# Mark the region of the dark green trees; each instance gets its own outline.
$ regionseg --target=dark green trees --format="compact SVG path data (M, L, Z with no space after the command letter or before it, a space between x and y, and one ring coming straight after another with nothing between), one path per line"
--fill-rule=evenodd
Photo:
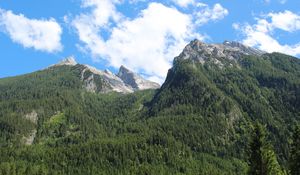
M293 141L291 146L290 157L290 174L293 175L299 175L300 173L300 125L298 125L295 130L293 134Z
M271 145L268 143L266 138L267 136L265 127L258 123L256 123L254 127L254 129L249 147L249 161L248 159L249 169L248 174L251 175L283 175L284 173L281 169L281 168L277 160L274 150L273 150Z
M291 134L291 126L300 121L300 59L289 57L279 54L266 54L261 57L251 56L243 56L234 65L230 59L224 59L224 67L216 65L212 60L203 64L187 60L175 61L162 88L157 91L152 90L135 92L131 94L121 94L115 93L107 94L86 92L82 84L82 67L75 66L71 67L67 66L57 67L17 77L0 79L0 175L45 174L174 174L246 175L249 168L248 174L259 175L273 175L284 174L277 160L275 149L281 164L286 166L290 146L288 141ZM290 165L292 175L299 175L299 137L300 131L295 132L291 154ZM23 145L23 138L29 135L34 130L38 130L32 146ZM250 145L249 140L251 128L257 120L268 125L269 137L262 125L256 123ZM38 120L37 124L28 120L26 116L36 110ZM246 163L246 151L249 151L248 167ZM269 141L274 147L270 146Z

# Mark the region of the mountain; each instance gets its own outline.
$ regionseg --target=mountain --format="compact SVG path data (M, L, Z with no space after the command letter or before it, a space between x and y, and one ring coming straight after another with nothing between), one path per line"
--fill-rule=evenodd
M200 41L196 39L186 46L181 54L176 58L174 59L188 59L192 60L196 62L205 63L205 62L210 60L214 61L215 64L219 66L223 66L223 62L230 61L228 60L235 61L245 55L261 56L262 55L266 53L262 51L254 48L249 47L237 42L231 41L233 42L225 41L221 44L207 44Z
M157 89L161 86L159 84L152 82L143 78L137 74L131 71L123 66L121 66L117 75L114 74L108 70L101 71L91 66L78 64L72 56L63 60L57 64L50 66L50 69L62 66L69 66L76 67L81 70L80 77L83 83L83 87L88 91L93 92L107 93L113 91L123 93L131 93L138 90L153 89Z
M300 60L294 57L278 53L267 53L233 42L225 42L222 44L206 44L194 39L190 44L186 46L182 53L174 60L173 67L169 71L165 82L151 101L150 112L150 116L172 115L176 116L201 115L204 121L201 125L205 130L204 134L213 138L213 143L209 140L202 139L205 136L199 136L195 135L190 146L196 147L202 151L215 151L219 155L224 155L224 147L226 147L226 152L232 150L231 154L237 157L246 149L248 136L245 134L250 132L251 123L258 121L266 125L272 134L270 139L277 145L276 150L281 156L281 161L288 159L288 137L290 133L290 126L296 123L300 118ZM196 145L201 141L201 146Z
M157 83L146 80L137 74L131 71L130 70L123 66L121 66L117 75L120 79L122 79L124 83L130 86L135 90L155 89L157 89L161 86Z
M67 58L62 60L62 61L54 65L53 65L49 67L62 66L66 65L70 66L74 66L78 64L73 56L71 56Z
M240 43L227 41L217 44L207 44L195 39L186 46L181 54L174 59L173 66L168 72L165 82L161 86L143 79L122 65L116 75L108 71L101 71L87 65L78 64L74 59L68 58L57 64L40 71L15 77L0 79L0 174L204 174L218 175L227 174L247 174L247 151L253 126L257 121L266 127L269 134L267 138L273 146L280 164L286 170L289 151L292 129L300 120L300 59L279 53L267 53L244 45Z

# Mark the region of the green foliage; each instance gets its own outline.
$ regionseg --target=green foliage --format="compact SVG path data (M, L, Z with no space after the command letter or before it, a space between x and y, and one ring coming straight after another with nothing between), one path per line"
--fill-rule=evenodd
M166 81L151 102L149 116L180 115L199 114L205 118L212 117L214 122L219 123L224 118L231 123L226 126L232 131L232 140L228 139L226 141L229 145L233 144L235 140L242 140L242 141L234 150L239 153L246 148L245 142L247 142L250 124L256 121L266 124L268 130L272 133L270 136L271 141L275 146L275 152L280 155L279 162L286 164L289 150L288 140L291 133L291 129L288 125L300 120L300 82L299 78L300 72L300 63L299 59L276 53L272 54L266 54L260 57L252 56L243 56L235 63L230 60L224 59L223 64L228 65L224 67L219 67L215 63L208 61L203 64L194 62L190 60L175 60L174 67L169 70ZM218 132L210 131L210 133L216 134ZM241 148L240 152L236 149Z
M259 175L266 174L266 167L264 167L263 157L263 153L267 143L266 142L266 132L263 127L259 124L256 124L256 125L253 132L252 139L250 143L249 154L249 175Z
M0 79L0 174L201 174L205 175L224 174L247 174L247 146L252 143L253 154L251 168L258 160L264 167L266 173L273 174L278 174L282 173L280 166L286 166L289 153L288 141L292 130L290 126L300 120L300 61L292 57L276 53L263 55L262 57L248 56L241 57L237 63L224 59L223 63L226 67L220 67L209 61L204 64L197 63L187 60L175 60L173 68L169 71L166 81L159 90L149 90L126 94L113 93L105 94L87 92L83 87L83 81L91 75L87 70L82 76L82 66L59 66L30 74L11 78ZM267 138L262 130L258 132L257 143L251 135L251 127L257 121L263 123L270 134ZM24 145L23 139L35 130L37 131L32 145ZM36 110L38 119L36 123L25 117ZM100 76L94 76L95 80L100 88L105 85ZM291 167L298 167L297 157L292 157L290 161ZM297 140L292 144L293 156L297 153ZM275 145L274 150L268 143Z
M290 168L290 174L292 175L296 175L300 174L300 126L298 125L297 125L293 133L293 138L291 148L289 164Z
M282 175L284 174L281 169L276 157L275 153L270 145L267 141L266 137L266 131L264 127L260 124L256 123L254 127L254 129L251 141L249 147L249 169L248 174L251 175Z
M284 175L286 174L285 171L283 171L279 164L277 160L277 158L273 149L271 148L273 147L268 147L263 149L263 163L266 167L266 174L269 175Z
M59 126L64 124L66 121L66 119L64 113L60 113L59 111L59 113L50 117L49 121L46 121L45 124L46 126L44 127L48 128L55 127L59 127Z

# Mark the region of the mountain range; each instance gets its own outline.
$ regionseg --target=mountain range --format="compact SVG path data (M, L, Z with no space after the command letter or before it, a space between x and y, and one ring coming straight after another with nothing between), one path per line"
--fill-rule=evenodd
M57 64L51 66L49 69L54 69L60 66L71 66L81 70L80 77L83 84L83 88L84 88L88 91L93 92L108 93L113 91L123 93L131 93L138 90L153 89L157 89L161 86L158 83L152 82L143 78L142 77L123 66L120 67L118 74L114 74L108 70L101 71L91 66L78 64L72 56L63 60Z
M269 53L234 42L226 41L220 44L209 44L193 39L173 61L173 67L169 69L165 82L161 85L147 80L121 65L118 73L114 74L107 70L102 71L87 65L78 64L74 58L70 57L45 69L25 75L0 79L0 174L142 174L246 174L248 169L247 158L247 151L254 122L261 122L269 131L268 139L274 147L279 163L283 168L287 168L292 129L300 120L300 62L298 58L279 53Z

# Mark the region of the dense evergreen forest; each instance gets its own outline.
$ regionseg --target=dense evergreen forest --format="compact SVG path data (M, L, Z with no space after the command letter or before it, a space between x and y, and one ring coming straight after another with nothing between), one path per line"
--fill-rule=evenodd
M242 56L236 64L224 59L225 67L221 68L209 61L203 64L185 60L175 59L173 68L169 70L166 80L160 89L139 91L130 94L112 93L91 93L82 88L81 74L82 66L57 66L29 74L10 78L0 79L0 174L6 175L79 174L194 174L206 175L283 174L299 175L300 151L300 130L297 124L300 120L300 59L276 53L260 56Z

